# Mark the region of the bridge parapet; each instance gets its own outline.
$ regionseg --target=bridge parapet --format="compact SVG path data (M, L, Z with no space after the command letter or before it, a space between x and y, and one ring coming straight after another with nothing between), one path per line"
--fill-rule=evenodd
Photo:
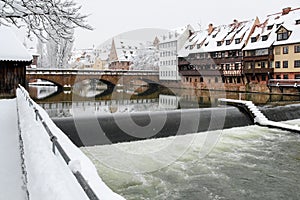
M69 85L72 86L76 83L88 79L98 79L105 82L106 84L110 84L115 85L122 80L122 84L131 83L129 82L136 79L141 80L147 80L148 82L157 83L159 80L159 72L154 70L96 70L90 69L86 70L78 69L27 69L26 78L29 83L33 79L40 79L49 81L57 84L61 86Z

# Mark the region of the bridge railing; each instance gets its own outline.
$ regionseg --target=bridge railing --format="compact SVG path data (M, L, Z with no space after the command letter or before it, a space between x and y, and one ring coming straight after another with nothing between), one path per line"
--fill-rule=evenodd
M45 68L37 69L28 68L26 71L26 73L31 75L42 74L47 75L45 74L58 75L68 74L79 75L125 75L123 76L130 75L135 75L139 76L144 75L142 76L153 75L158 75L159 73L158 71L152 70L105 70L85 69L49 69Z
M300 89L300 79L270 79L268 82L268 86L271 87L293 87L297 88L299 87Z
M62 146L55 135L54 135L44 119L43 118L38 109L34 106L35 104L33 100L29 97L28 93L23 87L19 85L20 90L24 96L29 105L29 107L33 109L35 113L36 117L35 115L36 120L41 122L45 130L49 136L49 138L52 144L52 150L55 155L56 153L56 149L62 157L68 166L71 160ZM80 171L76 171L71 173L73 173L73 174L76 178L82 188L90 200L99 200L99 199L91 188L87 181L84 178Z

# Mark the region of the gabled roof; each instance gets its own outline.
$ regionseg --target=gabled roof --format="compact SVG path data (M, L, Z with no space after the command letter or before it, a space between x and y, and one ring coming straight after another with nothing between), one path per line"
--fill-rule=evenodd
M30 62L33 58L28 52L24 46L18 39L11 29L11 28L0 25L0 61L15 61L26 62Z
M239 22L235 21L234 23L227 25L222 25L214 28L214 29L210 35L208 34L208 30L197 31L192 35L179 52L179 56L183 57L187 57L190 53L211 52L231 50L237 50L242 49L245 44L248 37L251 32L253 25L254 27L255 20L250 20L248 21ZM241 40L240 43L235 43L236 38L237 39ZM217 42L223 43L218 47ZM226 41L230 41L230 43L226 45Z
M130 40L118 38L114 38L113 41L113 43L112 50L114 47L117 58L117 60L111 60L112 62L115 61L132 61L135 55L136 55L136 51L146 45L146 42L144 41L140 41Z
M300 25L296 25L296 20L300 20L300 10L298 9L297 9L292 11L285 15L278 14L274 15L268 16L264 23L259 26L256 27L255 31L252 36L253 37L257 34L259 34L257 41L253 43L249 42L243 50L251 50L267 48L271 47L273 45L279 45L293 43L300 42L300 33L299 31ZM288 40L278 41L277 40L277 31L283 27L292 32ZM266 36L267 34L268 38L266 41L262 41L262 36ZM268 27L272 27L272 29L268 30Z

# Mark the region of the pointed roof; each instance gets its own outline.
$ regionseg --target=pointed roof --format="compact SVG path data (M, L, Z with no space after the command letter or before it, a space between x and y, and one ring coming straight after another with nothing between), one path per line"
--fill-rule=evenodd
M0 61L12 61L29 62L31 61L33 57L31 56L23 45L18 39L11 29L11 28L3 26L0 25L0 45L1 43L0 50Z

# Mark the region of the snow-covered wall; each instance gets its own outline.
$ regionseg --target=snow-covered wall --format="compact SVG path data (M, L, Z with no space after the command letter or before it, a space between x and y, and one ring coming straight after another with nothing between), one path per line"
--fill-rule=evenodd
M100 200L105 199L109 200L116 199L125 199L108 188L98 175L96 169L92 163L65 135L52 121L47 114L41 107L34 103L30 108L29 104L21 90L17 89L17 101L21 132L24 145L24 153L27 176L27 184L29 195L31 200L41 200L39 199L48 200L59 199L63 200L68 199L77 200L83 200L88 198L71 171L80 171ZM70 158L71 159L70 166L67 165L58 153L54 154L52 151L52 144L48 135L40 121L36 121L33 107L37 108L42 117L58 140Z

